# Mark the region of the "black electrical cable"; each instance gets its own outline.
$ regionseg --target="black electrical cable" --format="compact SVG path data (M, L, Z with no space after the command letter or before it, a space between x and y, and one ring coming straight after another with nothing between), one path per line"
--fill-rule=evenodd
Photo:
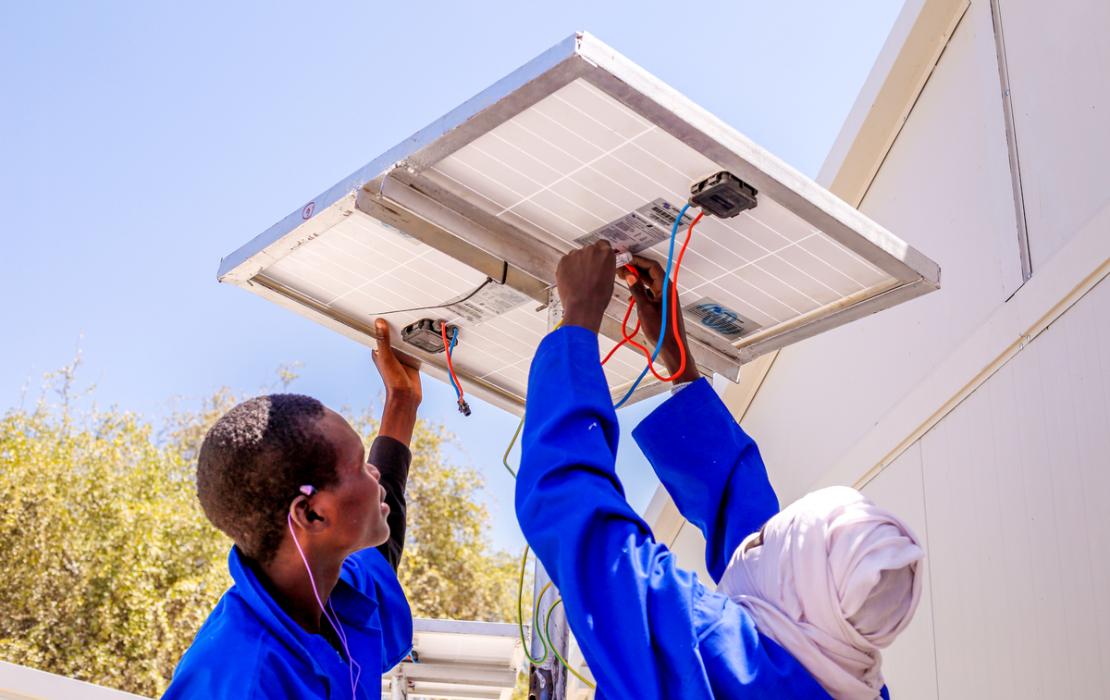
M375 317L401 313L439 309L465 302L472 298L490 283L496 281L491 278L487 277L485 281L472 291L463 297L459 299L441 304L403 309L393 310L369 314L370 316Z
M368 314L372 317L401 313L406 313L444 308L465 302L472 298L476 295L489 284L497 281L487 276L486 280L473 290L462 298L441 304L428 306L394 310ZM505 284L507 278L508 266L508 262L503 262L503 269L501 279L499 284Z

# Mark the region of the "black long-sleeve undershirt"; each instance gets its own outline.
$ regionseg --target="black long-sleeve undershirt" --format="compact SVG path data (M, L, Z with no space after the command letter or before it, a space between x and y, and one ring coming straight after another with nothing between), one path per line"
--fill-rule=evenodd
M390 530L389 540L377 548L396 571L399 565L403 550L407 525L405 492L411 459L411 452L405 444L389 436L378 436L370 447L369 462L380 470L380 483L385 491L385 502L389 505L390 511L387 520Z

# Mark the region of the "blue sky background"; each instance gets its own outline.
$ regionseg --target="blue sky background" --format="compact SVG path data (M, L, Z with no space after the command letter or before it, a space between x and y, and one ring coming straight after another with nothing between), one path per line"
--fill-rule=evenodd
M96 383L96 400L160 419L179 401L195 402L223 385L245 394L273 388L279 364L304 362L293 390L314 395L331 405L356 407L379 402L382 390L366 349L241 290L216 284L218 260L360 166L578 29L592 33L801 170L815 175L902 6L900 0L676 2L589 1L531 2L195 2L5 3L0 8L0 336L0 411L18 405L26 385L36 392L43 374L71 361L79 341L84 353L83 384ZM422 416L444 423L459 441L451 457L486 474L494 545L515 550L524 544L512 514L512 485L499 460L517 419L476 400L471 419L458 416L450 387L428 379ZM625 434L618 466L633 505L644 508L657 483L626 433L654 402L621 411Z

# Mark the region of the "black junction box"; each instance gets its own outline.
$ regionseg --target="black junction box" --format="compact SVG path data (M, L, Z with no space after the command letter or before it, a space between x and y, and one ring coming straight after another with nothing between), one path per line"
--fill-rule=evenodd
M403 341L420 349L430 354L444 353L445 348L442 330L442 321L424 318L411 324L402 329L401 336ZM446 329L446 333L449 341L456 330L456 326L448 325Z
M708 213L719 218L731 218L748 209L754 208L757 204L757 190L727 171L721 171L694 184L691 188L691 203Z

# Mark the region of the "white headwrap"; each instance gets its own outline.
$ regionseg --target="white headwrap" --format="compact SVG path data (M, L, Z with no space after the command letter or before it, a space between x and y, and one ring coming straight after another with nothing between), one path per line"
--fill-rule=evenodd
M756 532L738 546L717 588L752 614L758 629L792 654L835 699L874 700L882 687L881 653L910 622L920 597L921 583L917 568L925 553L911 531L899 518L878 507L859 492L847 487L831 487L808 494L770 519L762 530L762 545L755 544Z

